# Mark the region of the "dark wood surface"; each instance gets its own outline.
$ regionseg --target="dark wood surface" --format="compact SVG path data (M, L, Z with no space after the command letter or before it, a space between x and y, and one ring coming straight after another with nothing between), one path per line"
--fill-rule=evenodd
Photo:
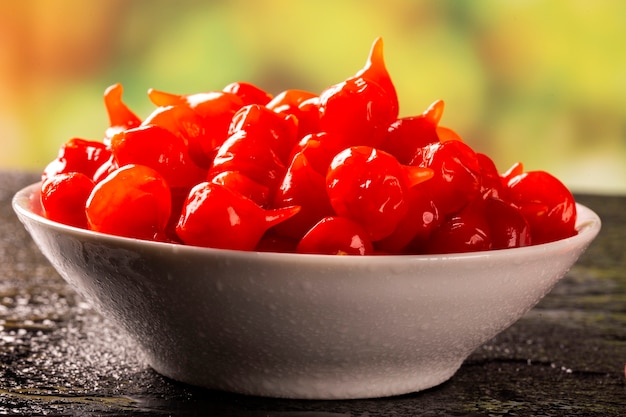
M577 200L595 210L603 220L603 230L585 254L548 296L514 325L475 351L451 380L428 391L392 398L344 401L305 401L256 398L204 390L176 383L160 376L146 365L137 349L105 318L93 311L57 274L39 252L14 214L10 204L13 194L22 187L37 180L37 174L0 172L0 415L59 415L254 416L310 417L319 416L626 416L625 364L626 360L626 196L577 195Z

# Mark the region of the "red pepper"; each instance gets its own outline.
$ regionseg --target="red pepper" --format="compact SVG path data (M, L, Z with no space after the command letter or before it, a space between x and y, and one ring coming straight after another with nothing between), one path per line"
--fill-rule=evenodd
M47 165L42 174L42 182L59 174L77 172L92 178L103 163L111 157L111 153L105 143L77 138L72 138L62 145L56 158Z
M81 228L87 228L87 219L85 210L86 202L90 195L95 185L93 181L83 173L77 172L59 173L47 179L42 183L41 202L44 214L48 219L65 224Z
M391 154L366 146L359 146L346 149L334 157L326 177L326 186L331 205L337 215L351 219L362 225L368 233L371 240L376 241L384 238L392 233L398 224L406 214L408 209L407 201L408 191L410 187L429 179L432 173L429 169L418 167L403 167Z
M300 210L297 206L271 210L263 209L250 200L230 190L219 184L208 182L204 182L195 186L191 191L185 203L183 211L176 229L177 234L185 244L217 248L243 250L253 250L260 241L266 230L296 214Z
M141 125L141 119L122 101L123 87L119 82L105 89L104 100L109 119L109 127L105 134L105 142L115 134L121 131Z
M382 39L374 41L364 66L353 75L317 93L290 88L274 95L248 82L234 82L221 90L189 94L176 94L150 89L147 96L157 108L142 121L122 101L122 84L114 84L103 93L110 124L101 142L75 138L67 141L42 173L42 204L46 217L72 225L123 236L229 249L355 255L464 252L518 247L547 242L575 235L576 207L572 194L558 179L543 171L526 172L520 162L501 175L491 157L474 151L453 129L441 125L445 102L436 99L422 114L399 117L398 95L384 62Z
M308 231L308 232L300 241L296 250L299 253L336 255L371 255L375 253L367 232L361 225L348 219L334 216L323 218Z
M103 233L142 239L154 240L163 235L170 218L172 207L172 201L170 189L163 176L153 169L142 165L126 165L114 171L94 187L86 203L86 213L89 229Z

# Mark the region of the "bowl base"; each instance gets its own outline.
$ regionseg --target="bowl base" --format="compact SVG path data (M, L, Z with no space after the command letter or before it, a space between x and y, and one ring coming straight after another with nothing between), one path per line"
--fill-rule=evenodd
M439 385L450 379L458 370L464 361L444 364L432 364L426 369L422 368L417 371L413 368L386 370L372 370L367 372L356 370L350 372L321 374L316 375L299 372L286 374L282 372L265 372L257 375L248 373L230 374L222 378L211 375L174 371L158 364L149 364L153 369L160 374L176 381L213 390L262 397L309 400L342 400L376 398L396 396L419 392Z

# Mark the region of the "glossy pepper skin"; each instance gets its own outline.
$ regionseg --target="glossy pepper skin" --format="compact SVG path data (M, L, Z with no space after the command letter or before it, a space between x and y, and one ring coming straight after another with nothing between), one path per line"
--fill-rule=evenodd
M42 174L42 182L59 174L65 174L75 172L81 173L90 178L94 177L101 166L111 158L111 152L109 147L101 142L77 138L72 138L63 144L60 148L57 157L47 165Z
M330 203L334 210L338 215L354 220L364 227L372 241L377 241L390 235L395 229L408 210L407 199L410 187L429 178L432 172L428 169L419 167L404 167L390 154L368 146L355 146L347 149L336 155L330 165L326 178L326 188Z
M311 228L299 242L296 249L297 253L312 254L343 255L374 255L374 248L366 230L361 225L346 218L335 216L329 216L323 218Z
M131 164L117 169L94 187L86 203L86 215L89 229L97 232L141 239L160 240L164 233L169 220L172 208L171 203L172 199L170 189L162 175L150 167Z
M193 162L183 138L160 126L149 124L125 130L114 135L111 139L110 150L118 166L137 164L151 167L160 173L171 188L180 188L188 190L194 185L206 178L207 171L201 168Z
M329 87L320 94L319 101L319 126L321 131L339 134L343 139L343 147L363 145L375 147L379 145L385 137L388 126L397 119L399 110L397 94L384 63L382 51L382 42L380 38L375 41L365 66L353 76L342 82Z
M576 207L573 195L556 177L544 171L531 171L521 173L510 178L506 184L506 191L509 201L518 208L521 213L528 222L533 244L544 243L572 236L577 233L575 228L576 216Z
M295 155L274 195L273 207L286 207L294 205L300 206L300 211L291 218L275 226L274 230L277 234L294 239L300 239L321 219L334 214L326 189L325 177L313 168L304 152L300 152Z
M82 228L87 228L88 226L85 208L88 199L95 185L91 178L80 172L69 172L55 175L43 181L41 192L41 202L44 216L51 220L72 226Z
M136 127L141 124L141 119L123 102L123 87L120 83L116 83L107 88L104 93L104 98L105 106L109 119L109 127L105 133L105 144L114 135L119 132L127 129Z
M526 171L520 162L501 174L490 156L475 151L456 131L442 124L445 102L437 99L420 114L401 116L398 95L383 57L383 42L376 38L362 69L318 92L289 88L274 95L249 82L234 82L221 88L189 94L177 94L149 88L148 97L155 107L142 121L123 101L123 88L118 82L104 91L104 102L109 122L101 140L69 138L42 173L41 203L45 217L69 225L127 237L232 250L359 256L456 253L506 249L550 242L576 234L576 206L571 192L555 177L544 171Z
M177 95L153 89L149 89L148 94L151 101L158 106L153 119L158 115L159 109L167 113L179 113L183 123L176 123L176 120L172 120L169 130L186 138L188 152L195 163L205 170L209 168L218 149L228 137L228 133L233 116L245 105L243 98L233 93L218 91L213 91L183 95ZM145 124L155 122L149 117Z
M176 232L184 243L191 245L225 249L244 250L253 250L259 242L267 229L297 213L299 207L295 206L271 210L262 209L251 200L226 188L222 185L210 182L203 182L194 187L187 198L182 214L176 228Z

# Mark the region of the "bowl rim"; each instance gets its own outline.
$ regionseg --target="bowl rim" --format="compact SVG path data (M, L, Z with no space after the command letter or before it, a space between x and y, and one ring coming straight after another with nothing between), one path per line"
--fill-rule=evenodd
M579 232L573 236L555 241L522 247L461 253L433 254L379 254L359 256L344 256L321 254L307 254L265 251L248 251L205 247L140 239L102 233L64 224L48 219L32 210L29 205L39 193L41 189L41 181L26 186L15 193L12 199L12 207L17 215L43 225L59 232L89 239L97 239L113 245L140 245L146 247L175 252L181 255L187 253L213 255L220 255L230 257L255 257L264 258L269 261L302 260L310 261L315 260L327 262L340 262L344 263L348 260L354 260L358 263L362 263L368 260L383 260L446 261L473 258L497 257L501 256L505 257L513 254L522 255L547 250L557 250L570 247L585 246L591 243L601 230L602 223L598 214L588 207L576 202L577 214L576 230ZM40 205L38 197L36 203Z

